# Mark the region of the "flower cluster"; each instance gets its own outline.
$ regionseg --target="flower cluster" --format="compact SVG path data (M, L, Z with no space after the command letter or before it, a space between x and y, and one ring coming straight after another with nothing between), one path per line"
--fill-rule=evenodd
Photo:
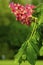
M9 8L10 7L12 12L13 12L16 17L16 20L18 20L23 24L25 24L30 25L33 12L35 11L33 9L36 7L33 5L28 5L24 6L20 4L17 4L12 2L12 3L9 4Z

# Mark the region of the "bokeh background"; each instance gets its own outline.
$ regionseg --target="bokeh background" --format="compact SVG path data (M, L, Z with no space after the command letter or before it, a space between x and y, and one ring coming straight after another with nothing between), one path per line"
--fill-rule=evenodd
M17 3L20 3L24 5L28 3L30 3L31 5L31 3L36 5L42 3L43 3L43 0L0 0L0 60L6 60L10 59L10 60L14 59L14 56L18 51L24 41L29 37L26 36L32 32L28 32L33 28L31 28L28 26L20 24L18 21L17 22L14 16L14 14L12 14L9 7L9 3L13 1ZM43 56L43 46L42 46L39 53L40 53L40 56Z

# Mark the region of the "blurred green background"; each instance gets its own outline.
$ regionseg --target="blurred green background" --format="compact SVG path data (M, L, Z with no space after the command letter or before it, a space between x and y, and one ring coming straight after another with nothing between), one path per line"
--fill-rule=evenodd
M14 59L14 55L18 52L18 49L19 49L24 41L29 37L27 37L27 34L29 36L32 33L28 31L31 31L32 27L31 28L28 26L20 24L18 21L17 22L14 16L11 12L9 7L9 4L11 1L13 1L18 3L18 2L22 4L24 4L24 5L28 3L30 3L30 4L35 4L35 5L40 4L41 2L43 2L43 0L0 0L0 59ZM40 56L43 56L43 45L42 48L41 48L39 53L40 53ZM29 35L28 34L29 34ZM1 64L0 64L1 65Z

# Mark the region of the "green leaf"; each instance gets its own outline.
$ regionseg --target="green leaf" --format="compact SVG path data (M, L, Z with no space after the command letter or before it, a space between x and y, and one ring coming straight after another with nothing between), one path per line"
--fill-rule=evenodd
M39 49L38 44L39 38L37 42L38 35L34 34L36 35L33 35L33 36L30 41L29 43L28 41L28 46L26 50L26 52L27 60L31 63L29 64L35 65L35 63L37 59L37 55L39 54Z
M37 58L37 55L35 51L31 45L31 43L29 43L26 51L27 60L31 63L29 64L35 65L35 62Z

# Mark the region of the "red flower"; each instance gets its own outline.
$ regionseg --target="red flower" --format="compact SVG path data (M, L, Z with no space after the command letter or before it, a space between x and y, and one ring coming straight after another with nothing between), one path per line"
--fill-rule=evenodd
M9 4L9 8L10 7L12 12L13 12L16 17L16 20L18 20L23 24L25 24L30 25L31 21L31 19L29 18L31 18L34 11L33 9L36 7L33 5L28 5L24 6L20 4L17 4L12 2L12 3Z

